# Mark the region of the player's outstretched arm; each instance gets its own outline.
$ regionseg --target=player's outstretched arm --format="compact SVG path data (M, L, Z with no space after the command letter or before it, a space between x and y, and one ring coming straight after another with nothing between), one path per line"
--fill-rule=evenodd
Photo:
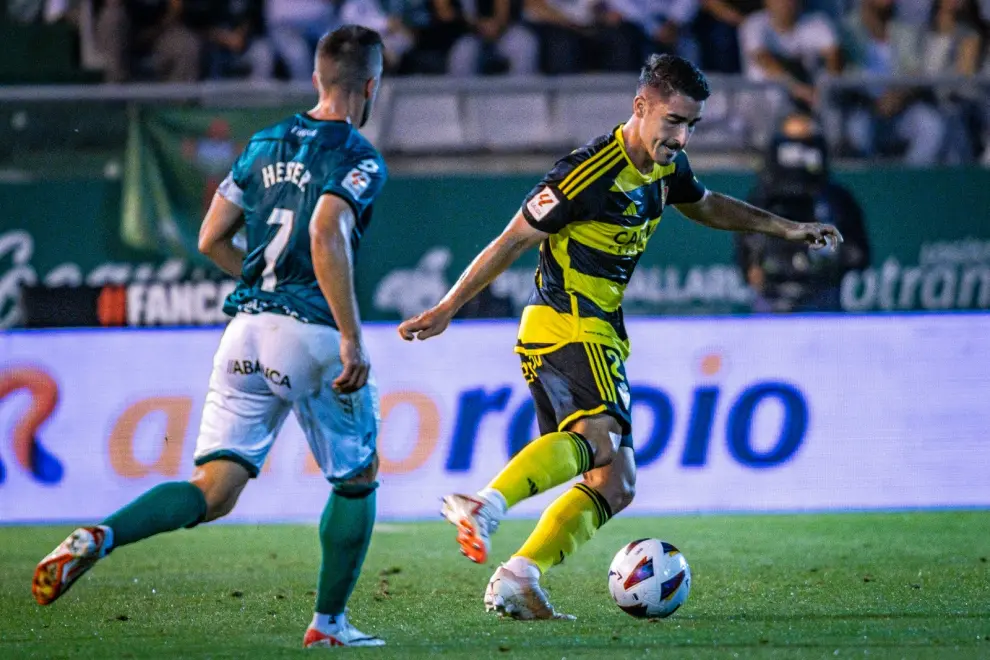
M335 194L325 194L320 197L311 219L309 228L311 252L315 274L321 291L327 301L341 337L340 356L344 367L340 376L334 380L334 388L344 393L354 392L365 385L370 368L370 364L362 342L359 314L353 279L353 257L351 238L356 220L352 206Z
M459 309L492 282L513 263L524 252L547 238L548 234L532 227L519 211L499 236L493 241L476 257L441 301L430 309L400 324L398 331L401 338L411 342L414 338L425 339L438 335L443 332Z
M234 236L243 224L243 215L241 207L230 201L220 194L216 192L201 226L198 239L198 249L226 273L240 278L244 255L244 252L233 244Z
M675 207L688 218L703 225L717 229L739 232L757 232L788 240L805 242L816 248L820 248L841 243L843 239L839 231L832 225L821 223L800 223L791 221L732 197L709 191L696 203L680 204Z

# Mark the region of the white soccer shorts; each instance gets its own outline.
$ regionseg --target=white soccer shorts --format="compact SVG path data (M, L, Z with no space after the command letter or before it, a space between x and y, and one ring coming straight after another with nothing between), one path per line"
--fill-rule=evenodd
M377 387L371 374L366 385L357 392L343 395L332 388L332 382L343 370L339 354L340 333L329 326L305 323L284 315L269 313L252 314L238 313L227 326L215 356L194 457L196 466L217 459L234 460L257 476L290 410L294 412L316 461L325 477L332 482L348 479L364 470L373 460L380 421L380 411Z

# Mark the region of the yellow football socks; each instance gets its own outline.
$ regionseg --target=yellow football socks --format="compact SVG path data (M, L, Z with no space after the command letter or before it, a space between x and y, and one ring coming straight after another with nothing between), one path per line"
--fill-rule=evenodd
M590 470L593 465L593 449L587 439L580 434L569 432L553 432L537 438L520 451L486 487L498 491L504 497L507 507L511 507L524 499L548 490Z
M537 526L515 556L520 556L530 560L538 566L542 574L554 565L559 564L593 536L596 530L611 518L612 514L610 506L603 496L594 489L580 482L556 499L543 513Z

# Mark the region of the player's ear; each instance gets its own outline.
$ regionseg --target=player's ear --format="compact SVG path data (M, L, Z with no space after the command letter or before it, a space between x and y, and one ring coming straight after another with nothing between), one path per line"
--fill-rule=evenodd
M318 73L314 70L311 77L312 83L317 92L319 93L320 89Z
M634 115L639 119L644 119L648 106L648 101L642 94L638 94L634 99L633 104Z

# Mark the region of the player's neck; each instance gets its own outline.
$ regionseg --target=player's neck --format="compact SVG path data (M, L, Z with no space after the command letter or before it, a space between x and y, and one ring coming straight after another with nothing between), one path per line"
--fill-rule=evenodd
M331 96L321 98L317 104L307 114L315 120L330 121L334 120L341 121L346 121L353 124L355 118L359 116L359 111L351 107L356 104L350 102L350 99Z
M632 119L623 125L622 132L625 150L634 166L642 173L649 173L653 171L655 164L648 150L640 141Z

